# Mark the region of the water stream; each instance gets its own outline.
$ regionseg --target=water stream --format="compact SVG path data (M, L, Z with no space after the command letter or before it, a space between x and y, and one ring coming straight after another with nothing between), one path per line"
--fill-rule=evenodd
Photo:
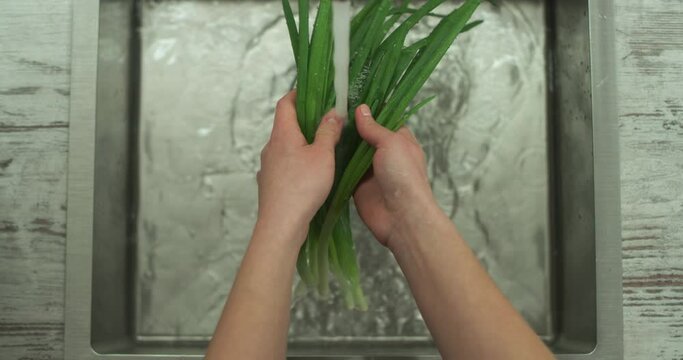
M333 6L333 28L334 50L335 86L336 99L335 108L337 115L342 118L346 118L348 109L349 57L349 45L351 10L351 5L349 0L335 1L332 2Z

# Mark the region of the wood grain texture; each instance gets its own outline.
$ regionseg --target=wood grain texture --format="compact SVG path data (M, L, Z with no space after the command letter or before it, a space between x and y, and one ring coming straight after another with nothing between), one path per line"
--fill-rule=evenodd
M622 183L622 213L624 309L624 336L625 356L629 359L683 359L683 2L671 0L621 0L617 9L620 139Z
M0 359L61 359L63 355L63 302L67 135L69 90L71 0L3 0L0 4ZM683 175L683 19L683 3L679 0L617 0L618 74L622 183L625 355L627 359L683 359Z
M0 3L0 359L61 359L63 355L63 296L65 248L66 159L68 128L71 1L5 0Z

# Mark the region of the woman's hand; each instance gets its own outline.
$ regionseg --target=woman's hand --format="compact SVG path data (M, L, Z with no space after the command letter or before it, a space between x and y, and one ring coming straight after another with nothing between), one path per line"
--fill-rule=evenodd
M377 149L373 159L373 172L359 185L354 196L355 203L361 217L380 242L390 248L406 278L422 315L443 358L448 359L550 359L554 357L495 285L466 243L460 236L451 220L441 211L433 197L426 174L425 157L417 141L405 127L395 133L374 122L367 107L363 106L356 111L357 127L362 138ZM497 339L496 346L490 346L488 340L492 337Z
M248 248L242 261L223 312L206 355L206 359L282 359L286 357L287 334L292 283L299 249L305 238L308 224L329 193L334 180L334 147L340 136L342 125L331 113L323 119L317 131L313 144L308 145L297 123L294 92L290 92L278 102L271 137L261 154L261 169L257 176L259 187L259 202L258 221Z
M373 159L373 170L359 185L354 195L354 200L360 216L381 244L390 247L392 241L401 241L401 236L410 232L413 225L428 223L443 216L434 199L427 176L425 156L417 140L408 128L404 127L394 133L375 122L367 105L362 105L356 109L356 125L359 133L364 140L377 149Z
M257 175L259 191L259 209L258 213L259 223L266 223L269 227L307 226L318 209L322 206L332 187L335 169L334 148L340 137L343 123L330 112L321 121L312 144L308 144L297 122L295 99L297 94L293 91L278 101L271 136L261 154L261 169ZM298 245L304 242L304 237Z

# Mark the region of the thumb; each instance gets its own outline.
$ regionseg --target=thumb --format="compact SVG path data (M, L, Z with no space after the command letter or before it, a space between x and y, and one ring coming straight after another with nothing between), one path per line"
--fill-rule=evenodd
M388 129L377 123L372 116L370 108L367 105L363 104L356 109L356 125L358 132L362 138L372 146L378 148L383 141L395 134Z
M313 145L318 146L325 149L334 150L334 148L341 136L343 123L341 119L337 117L333 110L324 116L316 132Z

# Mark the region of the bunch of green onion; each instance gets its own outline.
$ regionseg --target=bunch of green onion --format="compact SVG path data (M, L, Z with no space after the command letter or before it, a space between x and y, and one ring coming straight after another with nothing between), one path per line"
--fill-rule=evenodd
M328 273L332 272L338 281L348 308L367 309L367 303L360 285L360 276L350 224L349 201L356 186L370 167L375 150L360 138L355 128L354 109L361 104L368 104L378 123L393 131L398 130L408 118L429 102L431 98L423 100L411 107L415 97L459 34L478 25L480 21L468 22L481 0L467 0L458 8L445 15L439 15L440 21L427 36L408 45L406 39L412 28L427 16L434 16L433 11L446 0L428 0L417 8L411 8L407 0L396 6L392 0L369 0L351 20L350 28L349 99L349 117L336 150L336 170L334 186L326 202L311 222L307 238L299 253L297 269L306 287L317 290L320 297L325 298L329 295ZM321 0L310 37L309 32L309 0L298 0L299 21L297 25L289 0L281 0L297 67L297 96L296 103L298 122L308 142L312 142L321 117L335 105L332 20L332 0Z

